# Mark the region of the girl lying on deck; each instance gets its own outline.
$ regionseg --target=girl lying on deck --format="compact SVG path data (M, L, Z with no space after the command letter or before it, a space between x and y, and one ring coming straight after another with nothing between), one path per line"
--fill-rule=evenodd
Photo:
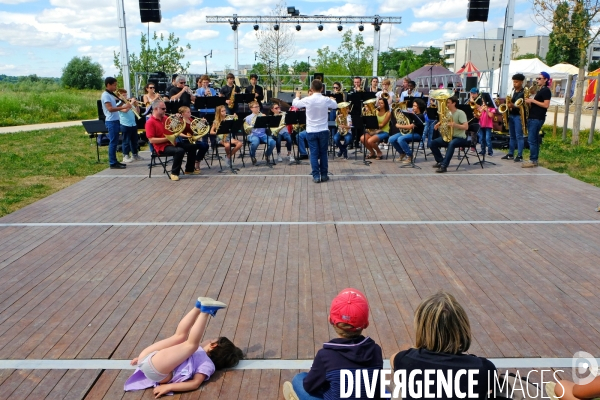
M127 380L124 387L125 391L141 390L151 387L155 387L153 392L156 398L177 391L187 391L196 389L213 374L215 370L234 367L243 357L243 352L225 337L201 342L208 320L209 315L215 316L218 310L227 306L223 303L204 297L199 297L195 307L181 320L174 335L168 338L155 343L142 351L139 356L131 360L131 365L137 365L135 373Z

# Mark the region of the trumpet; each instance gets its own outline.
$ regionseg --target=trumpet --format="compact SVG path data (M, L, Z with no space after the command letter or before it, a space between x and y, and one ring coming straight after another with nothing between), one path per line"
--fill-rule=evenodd
M128 103L132 106L131 109L135 115L137 119L140 119L141 117L137 111L136 109L137 103L137 99L134 98L130 99L129 100L122 96L121 94L117 93L117 97L124 103Z

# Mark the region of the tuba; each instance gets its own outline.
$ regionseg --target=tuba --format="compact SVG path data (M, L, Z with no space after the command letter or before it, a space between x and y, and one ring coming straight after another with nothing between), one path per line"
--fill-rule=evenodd
M377 101L376 97L363 102L363 106L362 113L363 116L376 116L376 111L375 104Z
M165 121L165 129L172 134L168 135L165 135L165 138L168 139L171 144L175 146L176 138L182 133L185 128L185 122L181 116L175 115L169 115Z
M402 112L407 110L407 101L395 103L392 106L393 113L396 119L396 122L401 125L410 125L411 123L409 119ZM400 133L406 134L410 133L411 129L400 129Z
M349 128L340 128L340 125L347 126L348 122L349 106L352 104L348 102L342 102L338 104L338 112L335 121L339 131L342 135L346 135L349 131Z
M429 96L437 100L438 105L439 127L439 131L442 137L445 142L450 142L452 139L454 131L453 127L448 124L453 121L453 117L451 112L447 108L446 104L446 100L454 95L454 91L449 89L439 89L431 92Z

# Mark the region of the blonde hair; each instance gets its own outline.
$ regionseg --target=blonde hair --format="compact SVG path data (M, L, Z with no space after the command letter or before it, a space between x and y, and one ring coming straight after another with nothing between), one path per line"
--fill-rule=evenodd
M178 109L178 113L183 114L185 112L190 110L190 108L186 106L182 106Z
M350 339L353 338L360 336L362 333L362 329L360 329L352 330L356 328L355 327L351 325L344 323L341 322L337 324L333 324L334 329L339 336Z
M115 91L120 94L124 94L127 93L127 89L126 91L124 88L120 88Z
M255 106L257 106L260 104L256 101L251 101L253 102L248 103L249 108L251 108Z
M221 115L221 110L225 108L225 106L221 105L220 105L216 107L215 112L215 118L213 122L214 127L215 126L219 126L219 125L223 119L223 118Z
M388 85L392 84L391 83L390 79L384 79L382 82L382 84Z
M457 354L465 352L469 349L471 342L471 330L468 317L464 309L457 301L454 296L446 292L440 291L423 300L418 307L415 313L414 321L416 341L415 346L417 349L423 348L433 352L440 352L453 354Z

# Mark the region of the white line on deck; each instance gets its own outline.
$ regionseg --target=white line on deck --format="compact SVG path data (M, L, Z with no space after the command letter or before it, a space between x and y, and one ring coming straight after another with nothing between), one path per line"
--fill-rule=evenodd
M75 359L77 360L39 360L27 359L25 360L0 360L0 369L25 369L29 370L38 369L58 369L62 370L71 369L87 369L124 370L136 368L129 364L129 360ZM497 368L572 368L573 358L490 358ZM240 361L239 365L233 369L256 370L273 369L277 370L296 369L309 370L314 360L273 360L246 360ZM387 359L384 363L384 368L391 368ZM600 357L597 361L600 365Z
M300 221L296 222L292 221L287 222L281 221L232 222L60 222L38 223L0 223L0 227L79 227L114 226L134 227L141 226L280 226L285 225L289 226L304 225L469 225L504 224L539 225L553 225L600 224L600 220L573 220L523 221L516 220L488 221L470 221L465 221Z
M491 176L524 176L528 177L539 176L567 176L566 174L554 173L537 173L533 174L527 173L514 173L498 174L494 173L484 174L479 173L463 174L415 174L385 174L377 173L375 174L361 173L355 174L335 174L330 176L334 178L338 177L374 176L383 177L454 177ZM272 174L268 175L248 174L222 174L214 175L191 175L183 177L185 179L194 178L192 179L214 177L303 177L312 179L312 175L308 174ZM147 174L131 175L122 175L97 174L95 175L87 176L87 178L147 178ZM159 180L162 175L159 174L154 177Z

